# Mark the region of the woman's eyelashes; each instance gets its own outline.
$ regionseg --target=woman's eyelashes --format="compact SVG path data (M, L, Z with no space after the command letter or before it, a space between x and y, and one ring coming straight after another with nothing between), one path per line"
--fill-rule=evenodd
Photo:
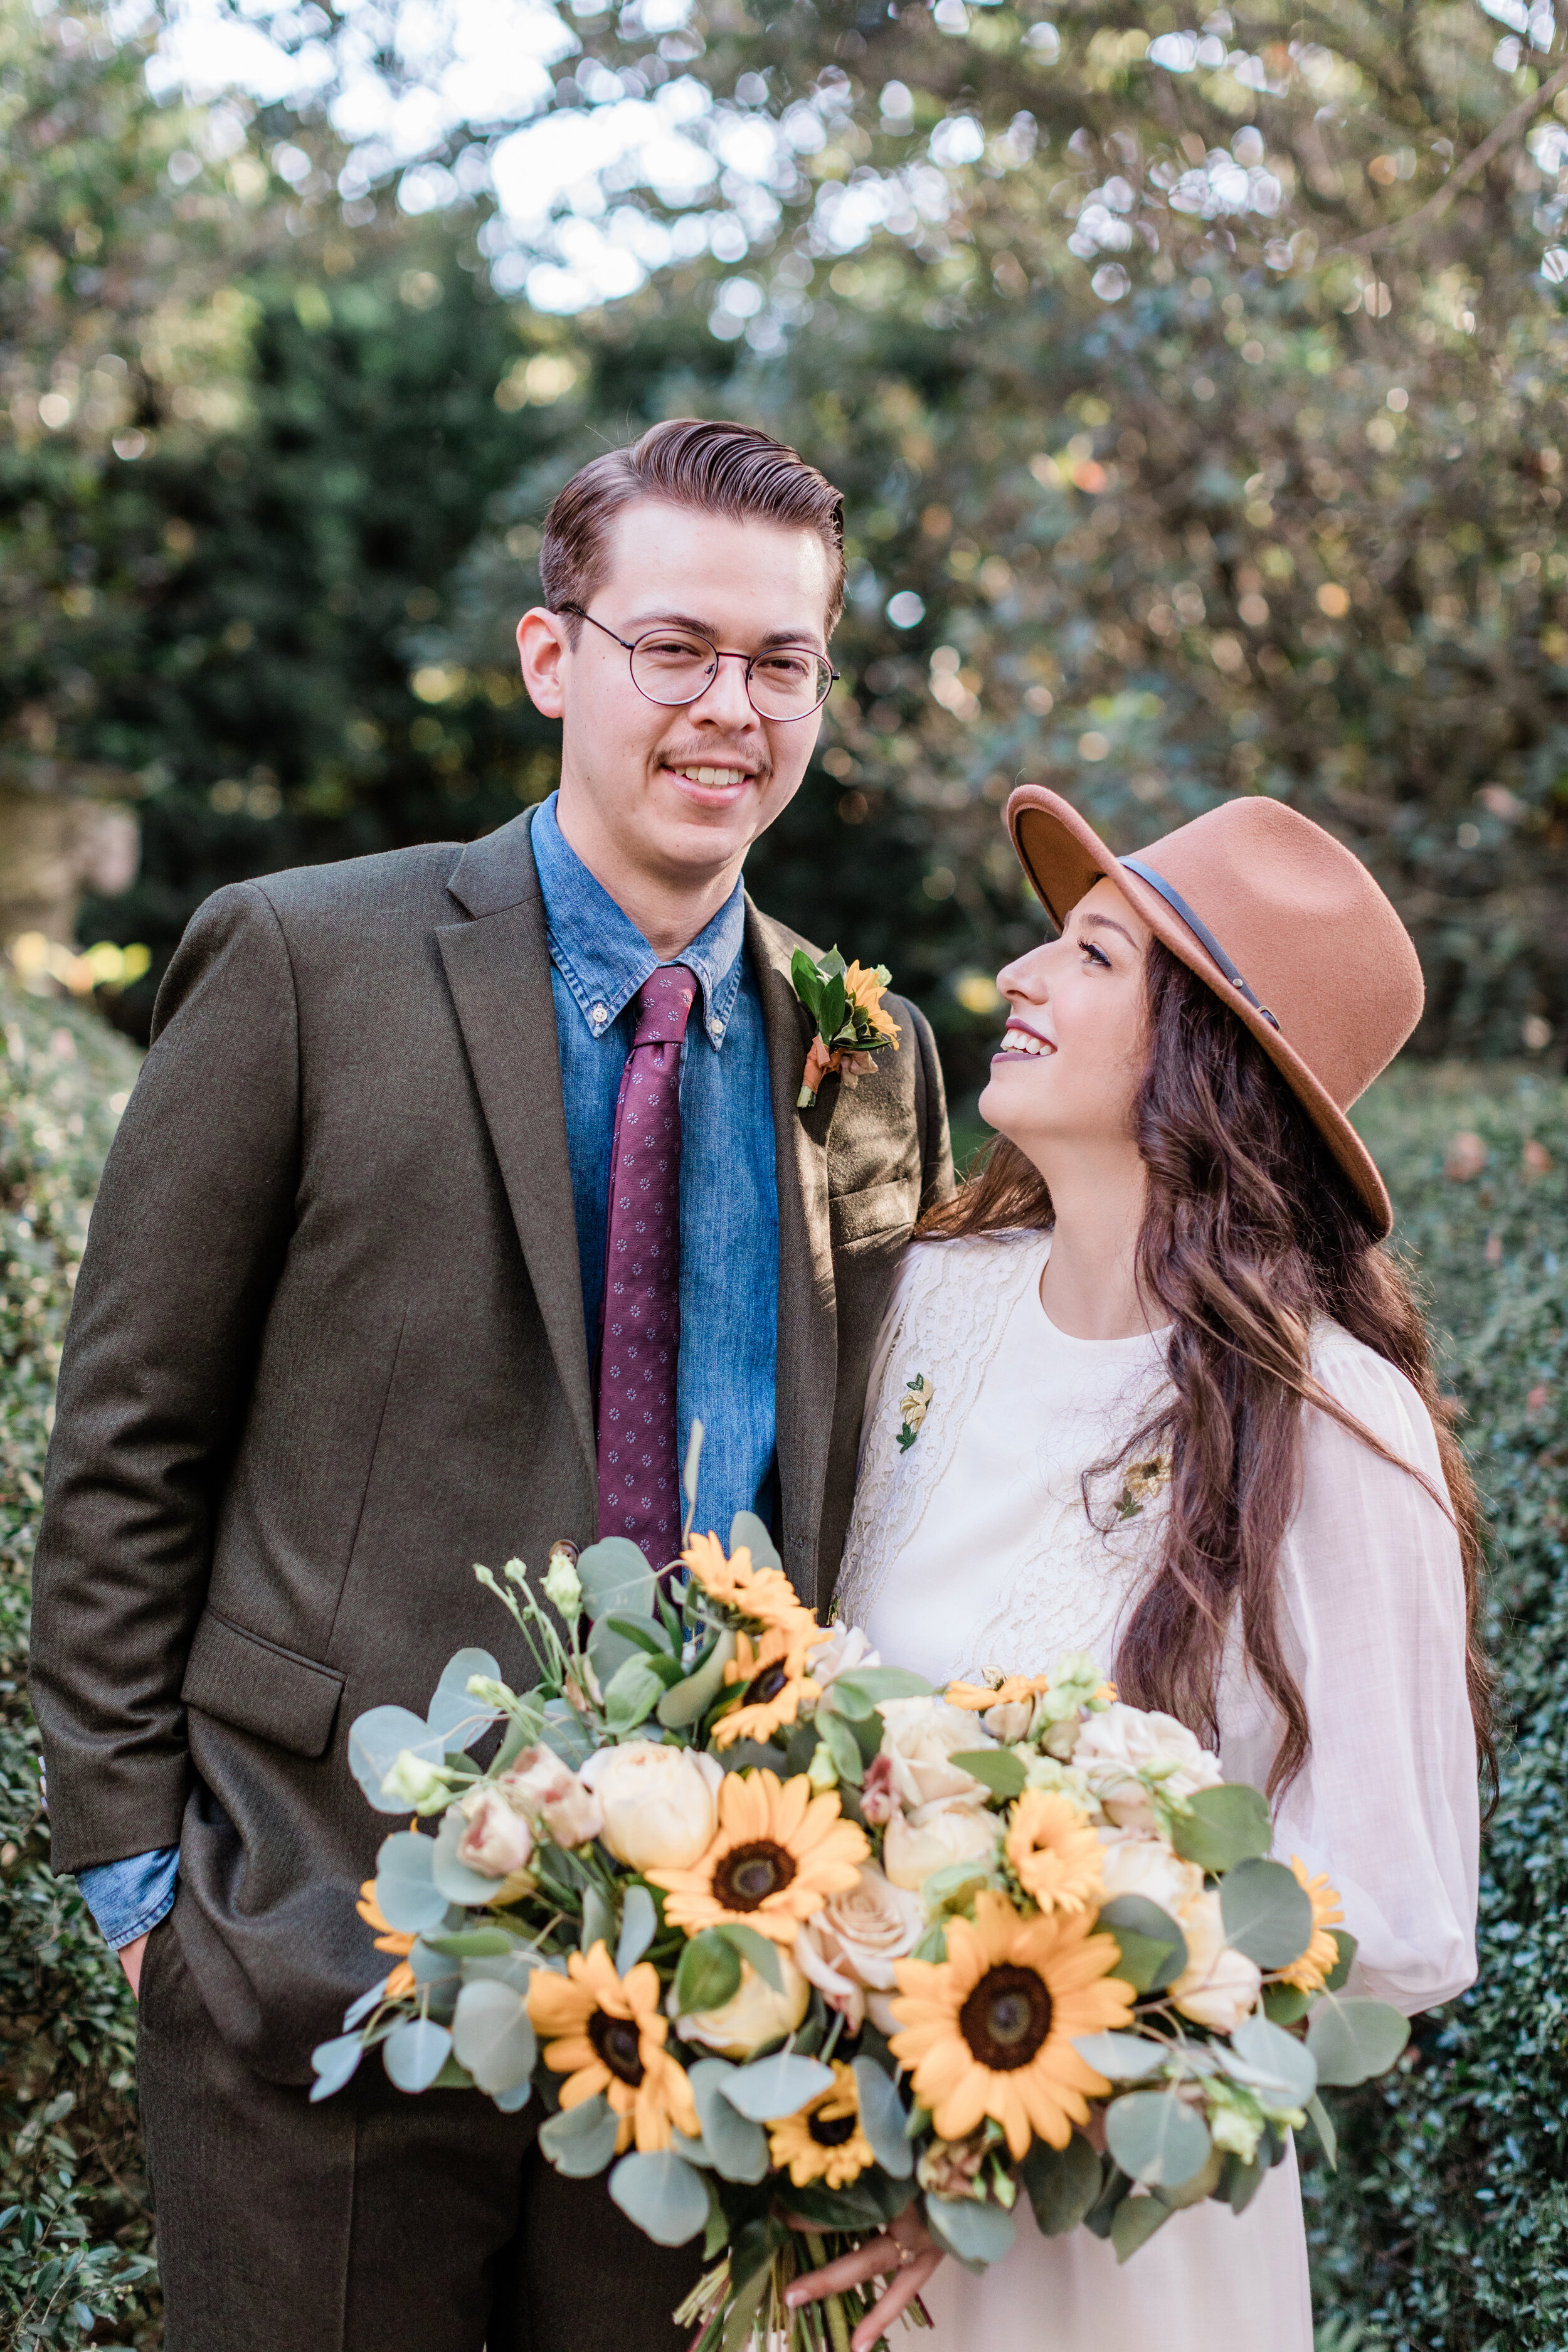
M1110 958L1089 940L1079 940L1079 951L1095 966L1109 971L1112 969Z

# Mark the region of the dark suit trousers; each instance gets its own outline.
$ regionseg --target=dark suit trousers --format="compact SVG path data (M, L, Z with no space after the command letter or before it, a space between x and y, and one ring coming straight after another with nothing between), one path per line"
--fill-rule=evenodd
M563 2179L538 2152L529 2116L505 2116L474 2093L399 2094L373 2053L347 2090L313 2107L306 2092L254 2075L215 2030L166 1921L150 1937L142 1983L137 2068L165 2300L165 2352L679 2352L688 2338L669 2316L700 2273L700 2242L672 2251L651 2244L611 2203L603 2182Z

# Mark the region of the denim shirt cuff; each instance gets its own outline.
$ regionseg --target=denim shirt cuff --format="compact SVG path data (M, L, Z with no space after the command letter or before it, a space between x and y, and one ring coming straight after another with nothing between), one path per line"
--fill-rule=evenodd
M156 1927L173 1908L177 1890L179 1853L177 1848L154 1850L146 1853L89 1868L77 1874L79 1888L110 1948L120 1950Z

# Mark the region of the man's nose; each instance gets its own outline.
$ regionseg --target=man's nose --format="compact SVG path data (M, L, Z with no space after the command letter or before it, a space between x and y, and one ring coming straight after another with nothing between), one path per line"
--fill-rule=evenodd
M737 656L722 655L719 658L714 677L693 704L688 706L692 714L715 724L734 728L747 728L756 723L756 714L748 695L745 661Z

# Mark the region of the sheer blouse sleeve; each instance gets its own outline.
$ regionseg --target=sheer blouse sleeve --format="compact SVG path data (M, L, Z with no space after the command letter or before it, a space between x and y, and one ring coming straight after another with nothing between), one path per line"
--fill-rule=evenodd
M1320 1410L1307 1412L1300 1505L1281 1551L1282 1637L1308 1709L1311 1743L1308 1765L1278 1803L1275 1852L1326 1874L1341 1893L1346 1927L1358 1937L1357 1987L1413 2013L1449 2000L1474 1979L1479 1827L1476 1751L1466 1684L1466 1609L1459 1539L1446 1513L1414 1476L1381 1457ZM1314 1354L1315 1375L1349 1413L1446 1494L1433 1423L1415 1391L1394 1367L1344 1333L1331 1329ZM1244 1776L1264 1781L1273 1738Z

